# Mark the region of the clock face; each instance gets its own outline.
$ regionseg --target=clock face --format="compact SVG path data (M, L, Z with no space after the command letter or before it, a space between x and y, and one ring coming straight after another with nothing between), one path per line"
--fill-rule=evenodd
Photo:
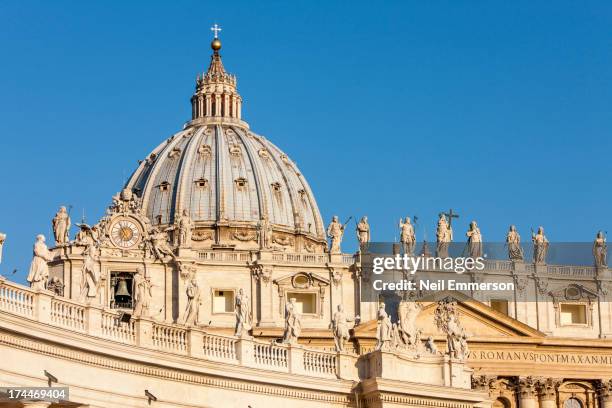
M122 218L113 223L110 230L111 239L115 245L121 248L128 249L135 247L140 242L141 234L140 230L136 223L128 219Z

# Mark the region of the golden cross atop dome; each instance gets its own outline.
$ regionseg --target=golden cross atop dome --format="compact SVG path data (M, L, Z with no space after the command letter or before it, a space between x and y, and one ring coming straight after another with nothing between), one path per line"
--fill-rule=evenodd
M217 39L218 37L218 32L223 30L221 28L221 27L216 24L216 23L209 29L214 32L214 38Z

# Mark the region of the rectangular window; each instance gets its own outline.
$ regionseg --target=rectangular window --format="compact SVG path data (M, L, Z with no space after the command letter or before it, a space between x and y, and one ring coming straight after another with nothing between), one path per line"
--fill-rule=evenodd
M585 325L587 322L586 305L580 304L560 304L560 325Z
M296 299L296 306L299 314L316 314L316 293L289 292L287 294L287 300Z
M508 301L504 299L491 299L490 302L491 308L496 311L504 314L508 315Z
M230 313L234 312L234 290L224 290L226 289L219 290L215 289L213 293L213 313Z

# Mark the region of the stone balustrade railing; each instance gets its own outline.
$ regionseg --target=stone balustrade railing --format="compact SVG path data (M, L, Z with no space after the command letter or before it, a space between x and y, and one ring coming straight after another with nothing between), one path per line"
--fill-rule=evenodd
M28 289L2 284L0 287L0 310L28 317L33 317L35 313L34 304L34 294Z
M78 331L82 332L86 330L85 317L85 306L67 299L52 298L51 301L50 319L53 324Z
M325 253L323 254L296 253L286 252L273 252L270 259L274 262L278 262L294 264L300 264L323 265L330 262L330 254ZM213 251L205 250L198 252L198 259L209 262L231 262L242 263L252 261L252 254L248 252ZM354 255L350 254L338 254L338 261L346 265L352 265L355 261Z
M124 322L120 312L95 305L86 305L61 297L56 296L47 291L36 291L0 277L0 311L72 331L120 343L202 359L254 368L271 370L322 378L340 378L350 380L359 379L356 367L357 355L307 349L300 345L291 345L258 341L254 339L226 336L208 333L202 329L153 321L148 318L133 318Z
M252 256L249 252L234 252L212 251L198 251L198 258L203 261L232 262L242 263L250 261Z
M101 337L127 344L135 344L136 340L135 324L133 320L126 322L121 322L119 313L115 311L110 312L104 310L101 314Z
M543 264L537 266L540 273L544 273L551 276L560 276L577 277L594 278L597 274L597 268L590 266L562 265L551 265ZM507 260L484 260L485 265L484 272L494 272L511 273L512 271L519 272L525 272L528 274L532 274L536 272L536 265L529 262L515 262ZM432 264L419 269L426 271L444 271Z
M153 323L152 339L153 345L157 348L180 352L186 352L188 339L187 338L187 329L182 327L178 327L175 325L170 325L158 323Z

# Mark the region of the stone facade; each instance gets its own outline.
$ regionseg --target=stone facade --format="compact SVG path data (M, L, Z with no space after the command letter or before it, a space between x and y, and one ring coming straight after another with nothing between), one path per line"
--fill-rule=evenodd
M198 78L192 101L192 120L147 155L96 225L77 224L80 230L73 240L66 236L71 221L61 208L55 219L56 246L50 250L49 281L30 288L0 278L0 384L8 386L41 386L46 383L45 370L58 378L58 385L70 387L70 402L52 405L102 407L132 406L247 407L275 406L300 407L376 407L429 406L449 408L612 408L612 275L601 252L596 267L545 264L546 239L542 232L533 241L543 245L539 262L526 261L515 245L509 260L486 260L483 273L462 275L457 279L515 283L515 290L502 299L457 292L418 297L418 307L391 307L361 300L360 289L374 278L361 260L370 242L370 226L364 216L356 228L361 250L354 254L341 253L341 244L347 224L335 217L326 229L310 187L293 161L268 140L252 132L242 117L242 98L237 91L236 78L225 71L220 54L221 42L215 37L210 68ZM453 237L450 221L440 217L437 251L446 251ZM414 230L408 217L400 223L403 250L412 253L415 248ZM482 253L480 232L474 221L468 235L473 253ZM562 312L568 307L580 311L580 320L567 322ZM0 406L20 406L0 395ZM518 233L511 227L508 242L517 243ZM427 270L434 276L444 276L445 271ZM607 248L600 233L597 248ZM249 324L239 330L236 319ZM50 406L41 401L26 406ZM0 256L4 236L0 233Z

